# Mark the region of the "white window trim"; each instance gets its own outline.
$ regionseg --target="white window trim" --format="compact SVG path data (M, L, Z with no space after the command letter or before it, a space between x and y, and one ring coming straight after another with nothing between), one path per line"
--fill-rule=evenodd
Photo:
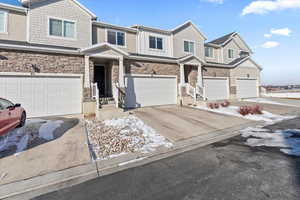
M1 10L0 8L0 12L3 12L4 14L4 31L2 32L0 32L0 34L8 34L8 11L4 10Z
M196 42L192 40L190 40L184 39L183 42L183 52L186 53L190 53L194 55L196 55ZM184 48L184 42L194 43L194 52L186 52Z
M77 22L76 20L72 20L55 17L49 16L47 18L48 22L47 33L47 37L56 39L69 40L73 40L73 41L77 40ZM74 36L72 39L71 37L57 36L50 35L50 19L59 20L61 20L63 22L70 22L74 23ZM64 23L62 23L62 33L64 33Z
M205 55L205 57L210 58L214 58L214 48L212 47L206 47L204 48L208 48L212 49L212 55L208 56ZM205 53L205 52L204 51L204 53Z
M228 49L227 50L227 58L233 60L235 57L235 50L230 48ZM233 57L231 59L229 55L230 55L229 52L231 49L233 53Z
M105 42L109 43L110 44L111 45L121 48L127 48L127 36L126 32L117 30L115 29L105 29ZM111 31L116 32L116 44L111 44L109 42L108 41L108 31ZM124 33L124 45L118 45L117 42L117 32Z
M165 42L165 38L160 36L149 35L148 40L148 49L151 51L155 51L164 52L165 50L164 49L165 45L164 40ZM150 37L154 37L156 42L156 48L150 48ZM157 38L163 39L162 40L162 49L158 49L157 46Z

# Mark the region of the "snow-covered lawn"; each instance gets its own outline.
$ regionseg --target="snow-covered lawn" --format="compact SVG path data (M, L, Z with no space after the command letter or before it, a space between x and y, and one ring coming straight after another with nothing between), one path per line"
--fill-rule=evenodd
M289 93L270 93L264 94L264 96L268 97L272 97L287 98L300 98L300 92L291 92Z
M269 131L271 130L260 128L262 127L259 127L255 128L247 128L243 130L240 131L242 136L246 138L248 138L245 144L254 147L262 146L271 147L279 147L281 152L282 152L289 155L300 156L300 130L280 130L273 132Z
M286 116L278 115L265 111L264 110L262 115L251 115L251 114L244 116L242 115L238 112L239 108L240 107L234 106L225 107L221 107L218 109L213 109L209 108L206 106L197 106L196 108L204 110L222 114L234 116L239 117L250 120L257 121L263 121L269 124L272 124L280 121L285 120L291 119L297 117L295 116Z
M64 122L60 120L54 120L32 119L28 119L24 127L15 129L4 136L0 138L0 158L1 156L1 152L12 150L16 153L19 153L27 149L29 145L31 145L34 140L38 139L47 140L45 141L53 140L54 138L54 131L61 126Z
M145 153L155 151L155 149L161 146L169 147L173 146L167 139L160 135L152 128L147 125L141 120L134 116L129 116L127 117L103 121L99 121L95 120L91 121L87 120L86 122L91 151L94 153L95 159L103 160L112 158L132 152L138 152Z
M282 103L281 103L274 101L264 98L255 98L251 99L248 99L242 100L248 102L260 103L271 104L278 105L289 106L293 106L293 105Z

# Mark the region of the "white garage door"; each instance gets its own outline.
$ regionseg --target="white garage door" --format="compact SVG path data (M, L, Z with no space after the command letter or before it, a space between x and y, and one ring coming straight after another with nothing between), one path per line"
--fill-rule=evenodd
M15 103L19 103L26 109L28 117L52 116L57 115L76 114L81 113L82 89L81 77L60 77L40 76L36 77L26 76L0 76L0 97L7 98Z
M236 80L237 90L237 97L240 98L249 98L258 97L258 89L257 80L255 79L238 79Z
M205 89L206 97L208 100L217 100L228 99L229 97L229 90L228 79L224 78L204 78L204 85Z
M176 104L177 102L177 81L176 77L166 76L167 77L159 76L152 77L150 76L125 76L126 90L126 95L125 102L127 108L135 108L149 106L161 105Z

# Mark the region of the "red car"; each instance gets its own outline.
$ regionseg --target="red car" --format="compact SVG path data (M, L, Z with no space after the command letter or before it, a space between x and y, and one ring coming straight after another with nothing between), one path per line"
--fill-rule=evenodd
M26 114L25 110L21 107L21 104L14 104L10 101L3 98L0 98L0 136L2 136L6 134L17 127L21 127L25 125L26 119Z

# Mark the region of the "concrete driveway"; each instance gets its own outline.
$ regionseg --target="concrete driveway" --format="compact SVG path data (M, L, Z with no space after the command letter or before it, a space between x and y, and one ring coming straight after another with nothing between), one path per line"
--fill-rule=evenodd
M170 141L175 142L189 138L202 135L209 134L209 133L241 125L250 122L250 121L239 118L226 115L218 114L187 107L182 107L176 106L170 105L172 106L148 107L139 109L133 112L135 115L141 119L150 126L158 131L162 135L170 140Z
M34 177L46 174L81 165L90 162L90 156L87 144L87 138L84 126L79 120L78 118L73 116L69 118L65 117L45 118L40 118L43 120L58 120L62 122L61 126L54 131L55 138L53 140L49 141L42 140L38 138L31 143L26 150L17 154L13 154L14 148L9 150L13 152L3 152L7 154L2 159L0 156L0 185L28 179ZM33 127L40 126L40 124L32 124L31 129Z

